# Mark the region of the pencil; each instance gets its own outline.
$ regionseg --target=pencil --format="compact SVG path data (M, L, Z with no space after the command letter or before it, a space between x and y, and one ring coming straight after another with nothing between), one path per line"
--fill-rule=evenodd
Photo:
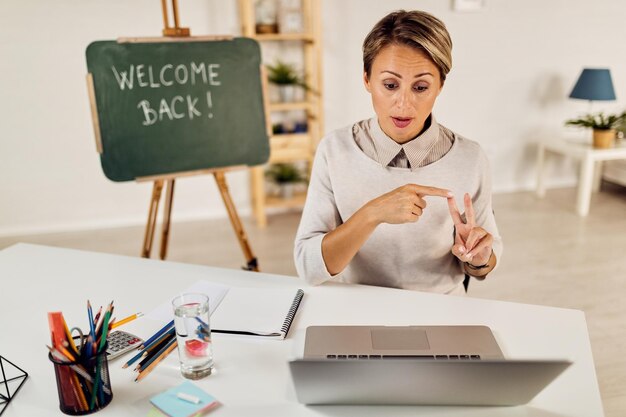
M140 349L148 345L158 338L173 326L174 326L174 320L173 320L167 324L151 337L146 341L139 347Z
M105 312L103 328L99 346L97 350L97 352L101 352L106 343L107 336L108 332L108 324L110 317L110 311Z
M175 330L176 329L172 328L160 336L148 345L147 344L144 348L144 352L148 352L149 353L154 350L154 348L164 340L169 338L175 336Z
M164 347L170 344L172 340L176 338L173 333L168 332L157 342L154 343L149 347L145 349L145 356L136 367L135 370L140 370L144 368L151 362L154 357L159 355Z
M93 316L93 312L92 307L89 300L88 299L87 304L90 333L93 339L94 337L95 339L95 328Z
M93 322L95 326L99 319L102 311L102 307L101 305L95 317Z
M65 332L68 343L70 348L73 352L77 354L79 353L77 348L74 342L67 324L64 318L62 318Z
M131 365L139 359L147 354L147 352L141 351L134 356L128 361L124 364L122 368L126 368Z
M114 323L111 327L113 329L117 327L127 323L134 320L144 315L142 314L144 313L138 312L121 320Z
M138 382L151 372L157 364L170 354L177 346L177 342L176 339L173 339L172 344L157 358L145 369L141 371L141 373L136 377L135 382Z
M82 410L80 411L85 411L89 410L89 407L87 403L86 397L76 373L72 372L71 375L73 382L74 386L76 387L75 392L80 403Z
M64 346L57 346L56 348L71 361L74 362L76 359L72 353L67 350Z
M138 366L139 373L145 369L164 352L168 349L167 348L177 339L174 337L170 339L158 348L158 349L154 354L150 355L140 362Z
M140 370L148 360L158 353L161 348L169 343L171 339L175 337L173 333L168 332L163 335L149 346L143 349L143 355L141 360L134 370Z

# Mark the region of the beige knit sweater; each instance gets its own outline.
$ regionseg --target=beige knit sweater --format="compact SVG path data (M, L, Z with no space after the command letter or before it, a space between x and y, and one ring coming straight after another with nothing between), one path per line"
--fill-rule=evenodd
M502 244L492 209L490 172L486 155L477 143L454 134L454 142L449 152L440 159L428 165L411 169L385 167L367 156L357 145L353 135L359 130L355 125L334 131L322 139L316 153L307 198L295 241L294 256L298 275L314 286L328 280L444 293L457 292L464 278L460 261L449 252L454 242L454 227L445 198L426 197L428 205L418 222L397 225L387 224L379 225L342 273L331 277L322 258L321 245L324 236L348 219L367 202L402 185L412 183L449 189L455 194L458 207L463 208L463 195L467 192L472 198L477 224L494 236L493 250L500 261Z

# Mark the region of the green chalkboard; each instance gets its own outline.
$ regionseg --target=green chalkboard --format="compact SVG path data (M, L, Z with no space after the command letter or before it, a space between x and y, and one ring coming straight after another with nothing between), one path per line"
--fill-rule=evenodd
M242 165L252 166L265 163L269 157L269 145L266 127L260 71L261 60L258 42L247 38L235 38L231 40L209 41L147 42L119 43L115 41L95 41L86 48L87 71L92 75L102 148L101 163L105 176L114 181L127 181L142 177Z

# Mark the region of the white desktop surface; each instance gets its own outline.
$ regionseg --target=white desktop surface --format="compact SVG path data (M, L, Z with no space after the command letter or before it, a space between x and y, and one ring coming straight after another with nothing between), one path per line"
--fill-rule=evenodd
M213 334L216 374L195 383L224 404L207 415L214 416L488 416L602 416L603 412L584 315L581 311L357 285L327 284L316 287L306 286L302 280L291 277L23 244L18 244L0 252L0 274L2 285L0 300L0 354L29 373L29 378L7 408L3 417L60 415L53 365L48 361L46 345L50 339L46 312L62 311L69 326L87 327L86 300L97 306L115 301L115 316L120 319L137 311L148 312L200 279L233 286L258 287L304 288L305 296L286 340L270 340L259 337ZM301 353L303 333L307 326L322 324L434 325L449 324L477 324L490 326L506 358L566 358L575 363L526 406L506 407L314 406L304 406L297 402L289 375L287 360ZM96 416L145 416L150 407L147 401L150 397L183 381L178 368L178 353L174 352L140 383L134 383L135 373L121 367L128 355L109 363L114 396L111 403ZM147 338L159 325L143 318L120 328Z

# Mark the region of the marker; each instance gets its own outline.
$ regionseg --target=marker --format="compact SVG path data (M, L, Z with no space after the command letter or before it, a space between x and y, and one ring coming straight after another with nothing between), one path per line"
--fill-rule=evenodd
M195 404L199 404L200 402L200 398L197 397L192 395L181 392L177 393L177 398L181 399L181 400Z

